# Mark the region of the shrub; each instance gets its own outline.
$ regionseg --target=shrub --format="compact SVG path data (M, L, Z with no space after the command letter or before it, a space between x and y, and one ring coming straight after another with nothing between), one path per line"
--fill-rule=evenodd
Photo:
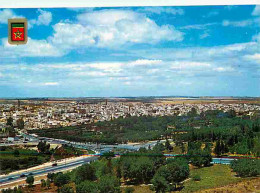
M247 177L258 176L260 173L260 160L252 159L238 159L240 160L236 160L232 161L231 165L230 166L233 170L233 171L237 173L237 175L243 177Z
M193 176L193 180L196 181L200 181L201 179L202 178L198 175L194 175L196 176Z

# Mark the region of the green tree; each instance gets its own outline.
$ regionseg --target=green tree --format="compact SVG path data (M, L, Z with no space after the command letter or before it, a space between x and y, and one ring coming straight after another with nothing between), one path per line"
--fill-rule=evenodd
M46 187L46 182L43 178L41 181L41 187L44 188Z
M48 173L47 175L47 179L51 180L49 181L52 182L54 181L55 174L53 173Z
M98 184L100 193L118 193L122 192L120 190L120 183L119 179L118 179L114 176L110 175L106 175L101 177Z
M30 175L30 177L29 175L26 179L26 183L30 186L28 187L32 187L34 182L34 177Z
M13 127L13 118L12 117L8 117L7 120L6 125L9 126Z
M126 180L128 179L134 181L136 182L134 183L140 183L149 182L154 174L155 168L155 163L151 158L143 156L145 155L143 154L139 154L141 155L137 157L129 156L124 156L121 158L122 162L122 175Z
M239 175L237 176L246 177L251 177L260 175L260 160L256 159L240 159L232 161L232 162L230 166L233 170L235 172Z
M78 184L83 181L90 180L88 181L92 181L96 179L95 172L96 172L94 166L90 164L85 164L77 168L75 174L75 178L74 180L76 184Z
M155 174L151 181L152 185L153 183L152 189L157 193L164 193L168 191L170 191L171 188L169 183L165 178L165 177L158 175L160 174Z
M174 184L175 184L175 186L179 184L187 178L188 178L189 174L189 166L187 160L182 158L175 158L173 161L168 164L167 165L167 169L169 170L170 174L169 181Z
M203 149L204 150L200 149L193 149L195 150L190 150L188 154L188 155L190 159L191 164L198 167L207 166L209 166L211 161L212 161L212 157L210 151Z
M76 192L79 193L98 193L98 184L95 182L89 181L88 180L81 182L82 183L76 185Z
M47 144L46 141L40 141L37 146L39 152L44 153L48 152L50 148L50 144Z
M65 185L60 188L62 189L59 189L58 193L74 193L74 192L73 188L68 185Z
M46 186L49 190L51 183L51 182L49 178L46 180Z
M172 149L172 145L171 147L169 140L167 139L166 138L165 147L167 150L171 150Z
M24 129L24 121L21 117L20 119L18 119L16 123L17 123L18 130L19 129Z
M220 140L219 139L216 143L216 145L214 149L214 153L218 156L220 156L222 151L221 146Z
M57 173L57 177L56 175L54 179L54 184L59 188L66 184L68 184L70 181L70 176L67 174L59 173L58 175Z
M15 149L13 153L15 157L16 155L16 157L20 155L20 153L18 149Z
M192 107L192 108L187 114L188 116L193 117L197 116L198 114L196 108Z

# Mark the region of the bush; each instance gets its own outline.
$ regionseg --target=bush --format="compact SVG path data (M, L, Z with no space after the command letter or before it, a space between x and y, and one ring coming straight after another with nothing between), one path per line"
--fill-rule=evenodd
M232 161L231 165L230 165L234 172L236 172L238 176L244 177L248 177L257 176L260 174L260 160L252 159L238 159L240 160L236 160Z
M198 175L194 175L196 176L193 176L193 180L196 181L200 181L201 179L202 178Z
M94 181L96 179L95 172L96 172L94 166L90 164L85 164L81 166L76 169L74 182L77 184L79 184L84 181L88 180L90 181Z
M13 156L17 156L16 157L20 155L20 154L19 150L15 149L13 153L15 155Z
M26 179L26 183L28 183L29 187L33 187L32 186L34 182L34 177L32 176L28 176Z
M56 176L55 176L54 180L54 184L59 187L63 187L62 186L69 183L70 181L70 176L67 174L60 173Z
M76 184L76 192L79 193L98 193L98 184L95 182L89 181L87 180L80 183L81 184Z
M106 175L101 177L98 184L99 190L100 193L109 193L107 192L114 193L118 193L122 192L120 190L120 180L114 176L110 175Z
M67 185L63 186L59 191L58 189L58 193L74 193L74 192L73 188Z

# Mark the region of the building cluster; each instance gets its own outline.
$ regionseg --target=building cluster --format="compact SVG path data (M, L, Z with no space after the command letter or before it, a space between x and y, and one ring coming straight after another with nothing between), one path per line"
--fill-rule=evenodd
M31 129L38 129L60 127L82 125L91 122L102 121L106 121L120 117L149 115L154 116L175 115L179 116L186 115L194 107L199 114L208 110L221 110L225 112L233 109L237 115L245 115L252 116L260 111L260 106L256 104L226 104L222 103L188 104L175 104L153 103L131 102L112 102L106 103L90 104L79 102L65 102L43 103L38 103L35 101L23 105L17 104L0 104L0 131L6 126L7 120L11 116L13 120L13 126L16 127L18 118L24 120L24 129L30 130Z

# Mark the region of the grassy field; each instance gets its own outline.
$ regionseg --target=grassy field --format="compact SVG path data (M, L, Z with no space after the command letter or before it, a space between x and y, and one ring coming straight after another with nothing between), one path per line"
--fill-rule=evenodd
M186 181L184 184L184 189L180 192L186 192L184 193L191 192L195 192L200 190L218 187L223 186L241 181L244 180L235 176L235 173L233 173L228 165L213 165L215 166L201 168L199 169L192 169L190 175L190 180ZM200 181L195 181L194 182L193 177L197 175L199 175L201 179Z
M200 191L208 189L213 189L219 187L225 186L231 184L233 184L244 181L249 179L250 178L244 179L235 176L235 173L233 173L228 165L213 165L215 166L208 167L191 169L190 174L190 178L184 184L184 188L178 193L187 193ZM150 190L149 186L133 186L134 190L135 189L134 193L152 193L155 191ZM201 179L200 181L195 181L194 182L193 177L197 175L199 175ZM122 188L123 191L126 188Z

